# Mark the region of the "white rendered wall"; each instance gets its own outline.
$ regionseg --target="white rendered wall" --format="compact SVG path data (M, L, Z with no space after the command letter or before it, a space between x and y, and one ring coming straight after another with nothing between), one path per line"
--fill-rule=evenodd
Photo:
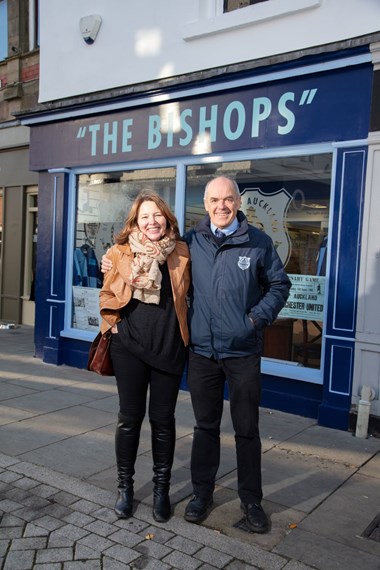
M40 102L44 102L148 81L294 51L376 32L380 26L380 0L271 0L226 14L222 14L222 0L40 0ZM83 41L79 28L79 18L93 14L101 15L102 24L94 45L88 45Z
M380 296L379 292L380 282L380 226L379 222L380 202L380 132L370 134L368 152L368 162L366 180L366 195L364 209L359 289L357 324L355 352L355 363L352 396L352 404L358 404L360 397L360 392L363 385L370 385L375 390L375 398L371 404L371 415L380 416Z
M379 293L380 275L380 226L379 222L380 202L380 132L372 132L369 136L365 197L363 218L358 304L356 334L354 374L352 392L352 405L358 405L363 385L372 386L376 397L371 403L370 414L380 417L380 297ZM372 58L375 72L380 73L380 42L371 46Z

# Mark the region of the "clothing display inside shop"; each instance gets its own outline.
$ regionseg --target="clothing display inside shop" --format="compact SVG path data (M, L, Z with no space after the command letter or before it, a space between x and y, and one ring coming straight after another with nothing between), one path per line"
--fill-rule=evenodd
M87 243L85 243L81 246L76 248L74 252L73 283L75 285L86 287L93 287L100 288L102 285L102 273L101 273L94 249Z

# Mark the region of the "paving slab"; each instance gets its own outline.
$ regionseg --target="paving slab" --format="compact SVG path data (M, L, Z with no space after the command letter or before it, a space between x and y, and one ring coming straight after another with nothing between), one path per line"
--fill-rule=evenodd
M296 528L274 550L279 554L291 558L309 565L318 570L356 570L360 569L371 570L379 570L379 557L370 554L351 546L337 545L333 537L329 538L322 537L315 534Z
M263 454L262 464L263 482L263 491L265 500L302 511L306 513L311 511L327 497L355 472L354 468L330 461L317 459L315 457L281 449L275 448ZM237 478L236 471L218 480L218 485L227 486L237 492ZM321 478L321 468L324 472Z
M80 405L65 409L47 413L23 421L19 424L23 429L28 430L49 433L64 437L69 436L73 436L107 426L112 425L114 427L116 422L114 414L100 410L96 411L84 405Z
M302 522L301 528L307 531L326 538L333 537L335 541L376 555L380 557L380 542L363 537L363 533L376 516L380 514L380 487L378 479L356 474L348 480L330 497L328 502L322 504Z
M379 479L380 479L380 452L379 452L374 456L366 463L360 468L359 472L361 475L365 475L369 477L373 477Z
M345 464L349 466L359 467L366 462L374 455L380 451L380 438L357 438L347 432L328 428L320 426L314 425L289 439L283 441L278 445L282 449L287 449L303 455L311 455L321 460L325 459Z
M31 412L11 407L4 405L0 405L0 426L14 422L17 422L24 419L32 417L37 414L35 412ZM1 448L1 443L0 446Z
M62 473L85 479L100 471L110 467L115 464L114 447L110 444L114 433L114 426L110 427L109 426L64 439L56 437L54 442L34 450L20 454L20 458L26 461L53 468Z
M31 394L6 400L8 406L34 412L37 412L41 414L64 409L91 401L92 397L81 396L55 389L51 390L39 391Z
M118 411L118 399L117 394L89 402L86 402L86 407L95 410L100 410L105 412L109 412L114 414L114 418L116 419Z
M39 429L38 425L28 430L22 421L19 422L14 422L1 426L0 427L0 452L6 454L13 454L18 456L24 453L32 453L42 447L44 449L50 444L58 441L62 439L63 435L55 433L45 429ZM45 456L45 451L40 452Z

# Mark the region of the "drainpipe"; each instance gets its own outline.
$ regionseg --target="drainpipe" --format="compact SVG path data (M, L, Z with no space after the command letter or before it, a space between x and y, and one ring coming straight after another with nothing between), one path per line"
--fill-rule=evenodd
M368 425L369 421L370 409L371 404L370 401L374 399L375 393L374 389L369 386L363 386L361 390L361 399L359 400L356 430L355 436L359 438L367 438L368 434Z

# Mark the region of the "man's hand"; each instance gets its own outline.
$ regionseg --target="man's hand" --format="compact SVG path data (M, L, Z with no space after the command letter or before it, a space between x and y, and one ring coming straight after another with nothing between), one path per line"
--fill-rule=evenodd
M104 273L109 272L107 271L111 270L113 265L111 260L107 257L106 258L106 254L104 254L101 259L101 272Z

